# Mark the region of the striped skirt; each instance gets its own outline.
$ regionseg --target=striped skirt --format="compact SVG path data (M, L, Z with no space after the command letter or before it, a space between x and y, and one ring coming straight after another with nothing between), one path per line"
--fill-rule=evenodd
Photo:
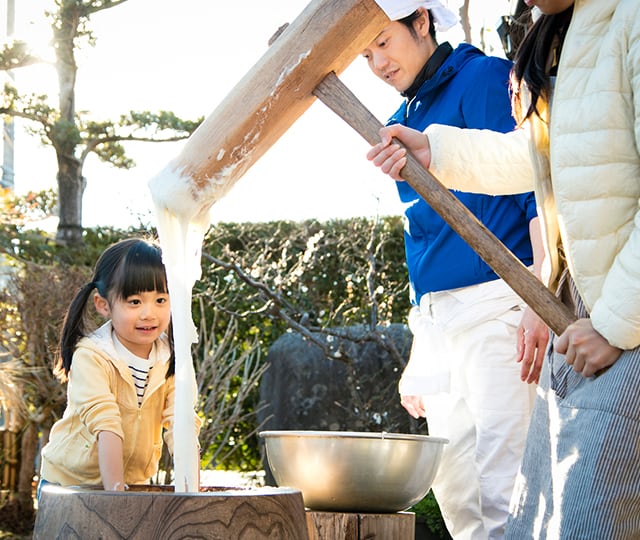
M562 355L554 354L553 340L550 346L541 378L525 451L512 502L511 514L504 539L515 540L539 539L552 540L617 540L640 539L640 348L624 352L613 366L597 377L584 378L565 363ZM573 282L568 278L563 285L563 294L575 307L575 313L580 319L588 316Z

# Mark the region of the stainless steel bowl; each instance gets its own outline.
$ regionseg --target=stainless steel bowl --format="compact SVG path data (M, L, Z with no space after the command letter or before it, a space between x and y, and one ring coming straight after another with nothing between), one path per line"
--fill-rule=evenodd
M351 512L388 513L405 510L421 500L428 492L438 469L443 448L449 440L430 436L388 433L321 431L265 431L258 434L264 439L267 459L278 486L295 488L301 491L306 507L313 510Z

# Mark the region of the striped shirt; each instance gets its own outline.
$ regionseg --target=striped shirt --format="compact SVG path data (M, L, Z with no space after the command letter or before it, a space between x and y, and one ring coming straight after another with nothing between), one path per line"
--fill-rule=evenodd
M113 341L117 352L121 358L128 366L131 373L133 382L136 390L138 405L141 406L148 383L149 378L149 374L154 365L156 354L156 346L154 342L149 358L142 358L134 354L130 351L119 341L114 332L113 337Z

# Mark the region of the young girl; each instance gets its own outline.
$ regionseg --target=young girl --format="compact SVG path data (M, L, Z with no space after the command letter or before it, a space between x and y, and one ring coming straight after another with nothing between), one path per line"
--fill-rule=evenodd
M171 340L166 332L170 324L170 306L165 270L160 249L156 244L140 239L127 239L110 246L99 258L91 281L82 287L71 303L64 322L60 340L60 355L54 371L62 382L68 381L66 409L62 418L53 425L48 444L42 449L41 484L52 483L63 485L102 485L106 491L123 491L128 484L146 484L157 471L162 448L162 429L169 448L173 452L174 376L175 367ZM90 303L108 321L93 332L89 332L88 313ZM196 425L201 424L194 413Z

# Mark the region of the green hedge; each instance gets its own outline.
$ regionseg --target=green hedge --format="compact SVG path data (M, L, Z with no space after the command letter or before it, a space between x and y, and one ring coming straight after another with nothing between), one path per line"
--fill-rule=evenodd
M279 221L264 223L222 223L210 227L203 246L202 279L196 283L193 293L193 315L196 326L215 324L215 342L221 341L231 323L236 328L231 345L241 352L257 347L262 358L276 339L294 325L313 331L342 326L365 325L371 327L404 321L409 307L401 218L390 217L375 221L363 218L322 222L312 220L300 222ZM5 226L0 238L0 249L19 262L51 267L61 273L66 268L89 273L100 253L109 245L122 238L135 235L154 236L156 231L149 229L129 229L97 228L84 230L84 244L80 249L58 245L41 231L20 231L17 227ZM224 465L230 468L250 469L259 465L256 435L249 435L255 427L250 420L238 426L234 440L238 447ZM245 408L251 410L257 406L257 392L246 400ZM199 357L210 353L202 349L203 343L194 344L194 356ZM76 291L68 290L63 293L70 299ZM220 441L212 440L206 443L216 446Z

